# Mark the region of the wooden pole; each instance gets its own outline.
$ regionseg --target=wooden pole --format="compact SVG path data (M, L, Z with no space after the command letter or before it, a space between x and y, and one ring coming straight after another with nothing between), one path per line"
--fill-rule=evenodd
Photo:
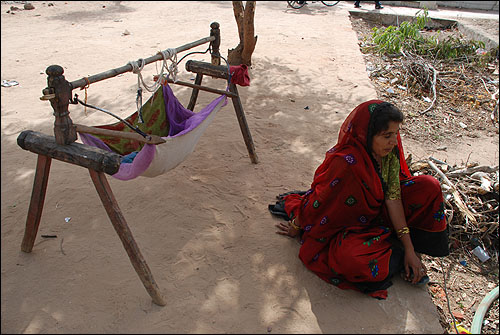
M90 175L113 226L119 237L124 247L135 270L154 303L160 306L165 306L166 304L153 277L150 269L142 255L139 248L136 243L108 183L104 173L89 169Z
M209 26L211 27L210 36L212 36L215 38L211 45L212 48L211 63L215 65L220 65L221 61L220 60L220 52L219 50L221 41L220 36L220 27L219 23L215 22L214 22Z
M128 64L117 68L102 72L98 74L87 77L88 81L84 78L76 80L70 83L70 84L73 89L81 87L103 80L114 77L120 74L132 71L133 69L132 64ZM191 43L186 44L179 47L175 48L176 53L179 53L208 42L214 41L216 36L211 36L196 41ZM146 65L159 60L163 59L162 53L157 53L157 54L148 58L144 59ZM167 52L167 49L162 52Z
M229 87L230 87L230 92L232 92L238 97L232 98L233 104L237 117L243 137L252 163L257 164L258 162L258 158L255 149L251 134L248 126L241 101L239 97L236 85L231 83Z
M187 109L194 111L194 109L198 95L199 92L199 88L193 88L192 93ZM197 73L195 81L195 85L201 86L202 78L203 78L203 74Z
M38 157L37 164L31 198L26 223L25 231L21 247L21 251L28 253L32 251L38 230L41 218L46 192L51 163L51 158L47 156L39 154Z
M17 137L17 142L20 147L26 150L52 158L98 171L101 171L111 175L115 174L119 170L121 158L119 154L95 147L75 142L68 145L60 145L55 142L54 137L41 133L30 130L25 130Z
M175 83L172 79L168 78L167 81L169 83L185 86L198 89L198 90L207 91L213 93L215 93L221 95L225 95L232 98L236 98L238 96L234 92L215 89L208 87L180 81L175 81Z
M205 75L208 75L213 77L225 79L227 80L229 76L228 71L228 67L219 65L214 65L209 63L198 61L190 60L186 62L185 69L188 71Z
M446 176L431 160L428 160L428 163L431 168L434 169L447 185L450 186L453 195L458 208L461 210L461 214L465 217L466 217L475 225L477 225L477 221L474 216L468 208L461 198L459 193L456 187Z
M109 136L121 138L129 139L144 143L151 144L161 144L167 142L159 136L155 135L149 135L150 139L149 140L137 133L122 131L117 131L108 129L93 127L86 126L75 123L76 131L82 133L87 133L97 135Z
M69 114L68 106L71 98L71 87L63 75L64 69L58 65L51 65L46 70L46 74L48 75L47 82L47 88L43 90L44 95L53 94L49 100L54 111L55 120L54 125L54 134L57 143L65 145L75 142L77 138L76 131Z

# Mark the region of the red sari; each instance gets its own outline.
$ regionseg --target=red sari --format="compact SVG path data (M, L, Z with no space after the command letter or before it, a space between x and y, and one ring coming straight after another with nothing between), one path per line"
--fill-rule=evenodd
M304 195L290 194L284 197L284 209L290 218L298 217L299 223L303 231L299 256L305 266L324 280L341 288L360 290L360 283L384 282L389 278L389 262L392 252L390 238L393 231L384 201L384 191L380 177L376 170L372 159L366 149L367 132L371 109L383 101L372 100L361 104L350 113L341 127L337 144L326 153L325 159L315 172L311 187ZM398 132L398 144L400 167L401 194L407 223L410 228L415 250L436 256L443 256L448 253L446 236L444 251L433 251L433 246L426 245L427 236L421 236L433 232L445 232L446 224L443 209L443 200L439 182L431 176L422 176L412 177L406 163L400 137ZM365 292L372 296L383 300L387 297L386 288Z

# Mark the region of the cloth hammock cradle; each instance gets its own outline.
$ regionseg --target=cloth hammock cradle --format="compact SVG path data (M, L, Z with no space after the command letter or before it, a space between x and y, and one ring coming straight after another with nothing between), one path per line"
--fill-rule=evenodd
M139 176L150 177L156 177L176 167L193 151L199 139L213 119L218 111L227 104L227 96L221 95L212 101L199 112L195 113L187 109L178 101L169 85L165 82L142 107L141 111L144 122L139 124L138 111L124 119L146 133L159 136L167 142L159 144L146 144L133 140L101 135L92 135L84 133L79 133L83 143L122 155L119 171L111 176L121 180L130 180ZM133 131L120 121L114 124L95 126L99 128L122 131Z
M159 52L163 55L156 55L146 59L72 82L68 82L63 75L64 71L63 66L53 65L46 68L48 86L43 90L42 100L50 101L56 120L54 124L54 137L30 130L25 130L18 135L17 142L22 149L38 154L35 176L21 250L27 253L32 251L40 223L51 163L55 159L87 168L98 194L112 224L120 239L135 270L155 304L162 306L166 304L149 268L135 241L108 182L105 175L107 173L119 179L126 180L141 176L153 177L172 169L185 159L193 150L199 138L216 114L227 102L227 96L231 97L238 120L252 163L258 162L239 96L235 85L249 86L250 81L246 66L241 66L239 71L235 71L241 80L236 82L233 77L229 76L230 83L226 92L198 85L172 80L177 84L222 95L196 114L182 106L175 97L168 86L158 89L150 100L140 109L142 113L133 113L126 123L135 125L135 134L121 123L92 127L74 124L69 116L68 103L77 103L98 109L79 100L76 94L72 101L70 94L74 88L84 88L92 83L130 71L130 65L134 68L135 63L143 65L165 58L165 52ZM210 37L174 49L176 53L210 41L214 41L210 48L213 60L214 55L219 55L220 35L218 22L212 22ZM196 73L200 83L204 74L226 79L226 75L221 72L212 73L203 62L198 62L196 69L188 70ZM197 91L193 90L190 105L196 102ZM148 114L144 119L145 123L138 124L137 117ZM75 143L78 133L85 145ZM151 135L144 140L136 140L145 133ZM117 135L110 130L121 131L130 133ZM162 143L161 145L151 145L143 143ZM123 138L136 138L132 142ZM113 134L105 137L101 134ZM97 151L94 147L102 148Z

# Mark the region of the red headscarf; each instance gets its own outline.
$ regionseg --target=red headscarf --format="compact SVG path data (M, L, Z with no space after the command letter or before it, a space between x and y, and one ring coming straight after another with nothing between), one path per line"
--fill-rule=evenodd
M302 196L295 194L288 195L285 199L285 209L290 218L298 217L303 232L299 257L309 269L325 280L331 282L341 278L346 280L336 284L343 288L355 288L349 282L380 281L387 277L390 252L390 244L387 240L390 234L390 227L379 224L379 219L384 207L384 193L381 181L367 148L367 137L371 111L383 101L371 100L361 104L352 111L341 126L337 144L326 153L325 159L315 172L311 188ZM360 259L359 255L366 252L366 242L372 239L378 243L372 243L363 265L339 263L353 255L358 255L352 259ZM400 179L408 178L410 174L405 160L399 132L397 136L401 167ZM357 239L355 243L348 243L355 235ZM385 291L376 293L381 297L385 296ZM340 277L332 276L336 273L340 273ZM344 240L349 233L350 240ZM341 248L336 248L344 242Z
M340 129L337 144L333 147L338 149L350 144L360 147L366 147L367 143L367 135L371 112L378 104L383 103L381 100L369 100L357 106L348 116L344 121ZM406 178L411 175L405 160L403 148L399 132L397 135L398 148L400 156L399 158L401 167L401 171Z
M370 121L371 110L384 101L378 100L370 100L359 105L350 113L343 123L340 129L337 144L326 153L325 159L315 172L314 179L309 192L314 192L322 202L333 196L337 197L339 193L333 191L334 184L347 177L351 183L349 188L342 188L348 193L357 193L352 195L356 200L361 199L365 201L364 205L368 207L367 211L377 215L384 200L383 188L370 155L366 147L369 121ZM411 176L404 157L404 153L399 133L397 137L400 165L400 180L406 179ZM286 204L287 213L292 217L302 211L289 199ZM335 203L329 202L331 208L335 207ZM307 218L300 218L301 223ZM361 204L357 203L359 208Z

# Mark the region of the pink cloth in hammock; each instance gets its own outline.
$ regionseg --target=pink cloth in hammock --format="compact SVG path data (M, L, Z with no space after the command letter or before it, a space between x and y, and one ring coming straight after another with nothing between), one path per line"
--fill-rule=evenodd
M178 100L169 86L166 83L163 87L165 110L170 126L169 137L176 137L185 134L199 126L214 110L221 100L227 100L227 96L223 95L215 99L209 104L203 108L200 112L196 113L185 108ZM141 175L149 166L154 158L156 149L154 144L145 144L141 150L137 154L131 163L122 162L118 172L111 176L121 180L128 180L133 179ZM89 134L79 133L81 139L84 144L100 148L108 151L112 151L103 141L96 137ZM168 145L166 143L158 145Z

